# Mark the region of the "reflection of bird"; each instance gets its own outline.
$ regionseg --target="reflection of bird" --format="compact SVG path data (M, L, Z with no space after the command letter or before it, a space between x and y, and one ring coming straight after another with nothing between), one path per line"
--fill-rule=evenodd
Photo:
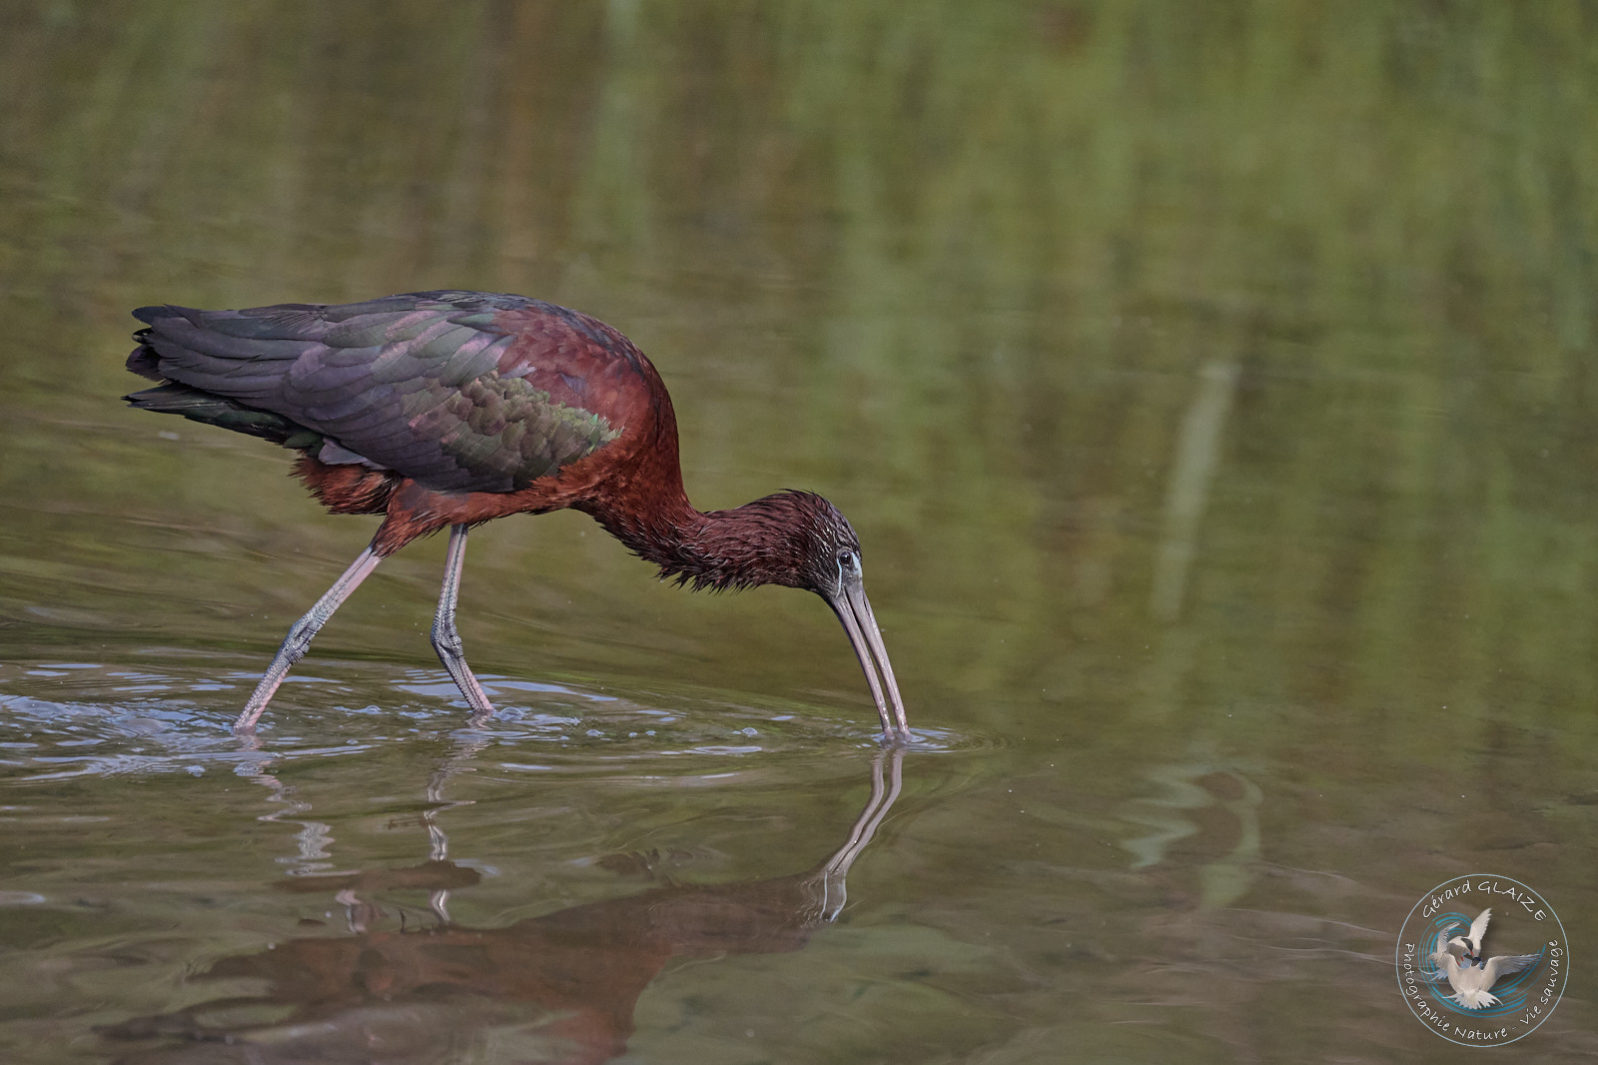
M303 656L316 632L382 559L419 537L450 528L444 581L432 632L435 650L475 712L486 716L493 707L465 661L454 620L466 535L471 526L508 514L573 508L588 514L637 554L683 585L720 590L776 583L820 593L841 620L866 675L887 738L909 734L903 704L861 579L859 539L845 518L821 496L788 490L727 511L700 512L690 505L683 490L673 404L654 367L630 341L609 326L572 310L518 296L467 292L424 292L338 306L284 305L234 311L204 311L168 306L144 307L128 369L162 384L126 397L133 405L264 438L302 452L294 471L332 512L386 515L371 544L290 632L235 724L250 731L290 667Z
M353 923L349 936L327 932L278 938L269 949L222 957L196 978L228 981L223 997L99 1029L115 1040L174 1039L179 1045L117 1060L292 1065L315 1061L426 1062L467 1059L456 1040L486 1030L516 1034L530 1052L515 1059L597 1064L626 1053L638 999L672 961L797 951L841 914L851 865L863 855L903 789L901 746L872 755L869 798L837 850L807 871L772 878L719 884L671 885L559 909L496 928L442 923L408 930L379 922L384 912L356 892L470 887L476 871L439 858L409 869L311 877L287 890L335 890L371 926Z
M1453 935L1455 931L1464 928L1461 924L1449 925L1438 934L1431 957L1436 966L1436 972L1422 974L1422 978L1437 983L1446 980L1455 992L1451 997L1461 1006L1472 1009L1480 1009L1495 1005L1500 1001L1490 990L1500 978L1529 969L1541 960L1541 955L1501 955L1486 959L1482 953L1482 942L1491 913L1490 909L1482 912L1471 925L1468 936Z

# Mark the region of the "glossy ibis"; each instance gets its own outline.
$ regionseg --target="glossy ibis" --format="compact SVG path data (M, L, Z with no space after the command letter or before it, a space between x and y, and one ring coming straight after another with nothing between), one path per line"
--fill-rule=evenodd
M134 406L253 435L302 452L293 470L330 512L385 515L370 545L291 630L234 725L251 731L278 686L324 623L380 561L415 539L449 527L448 556L431 638L438 655L474 711L485 716L493 707L465 661L454 618L467 534L474 525L506 515L571 508L589 514L627 547L681 585L722 590L774 583L811 590L826 600L842 622L868 681L886 739L908 736L905 710L863 585L858 537L838 509L813 492L785 491L724 511L700 512L690 505L682 485L675 418L669 395L653 365L624 335L592 317L549 303L513 295L437 290L343 305L282 305L219 312L158 305L133 311L142 323L127 368L162 384L124 397Z

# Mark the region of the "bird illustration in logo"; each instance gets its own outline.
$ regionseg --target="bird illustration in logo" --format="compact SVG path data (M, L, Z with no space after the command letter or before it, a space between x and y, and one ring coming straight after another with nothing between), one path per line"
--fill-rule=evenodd
M1500 978L1531 968L1541 960L1542 954L1484 956L1483 941L1492 911L1486 908L1471 924L1467 935L1454 935L1465 926L1456 923L1444 928L1437 936L1431 958L1436 966L1436 971L1420 973L1421 978L1439 984L1446 981L1455 993L1449 997L1465 1008L1480 1009L1496 1005L1500 999L1490 991Z

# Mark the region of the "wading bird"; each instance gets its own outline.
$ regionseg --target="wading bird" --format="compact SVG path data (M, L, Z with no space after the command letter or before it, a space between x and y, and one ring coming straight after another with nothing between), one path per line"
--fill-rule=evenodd
M329 617L382 560L418 537L450 529L444 577L431 639L442 662L476 714L490 714L494 708L466 663L454 619L467 534L474 525L511 514L573 509L589 514L624 545L680 584L723 591L770 583L808 589L823 597L843 624L869 685L887 740L909 736L904 706L863 585L859 539L843 515L819 494L786 490L730 510L699 512L683 491L674 411L667 391L649 360L620 332L584 314L537 300L502 294L436 290L343 305L282 305L219 312L157 305L132 312L142 323L127 369L162 384L124 397L131 405L253 435L302 452L293 470L333 513L385 515L369 546L291 630L234 725L249 732L285 676Z

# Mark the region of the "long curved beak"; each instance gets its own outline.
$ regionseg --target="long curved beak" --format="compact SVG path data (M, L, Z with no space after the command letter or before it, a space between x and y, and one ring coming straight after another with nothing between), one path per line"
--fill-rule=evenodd
M866 677L883 727L884 739L890 742L907 740L910 736L905 710L883 640L864 589L862 580L857 573L850 579L846 579L837 595L824 597L841 621Z

